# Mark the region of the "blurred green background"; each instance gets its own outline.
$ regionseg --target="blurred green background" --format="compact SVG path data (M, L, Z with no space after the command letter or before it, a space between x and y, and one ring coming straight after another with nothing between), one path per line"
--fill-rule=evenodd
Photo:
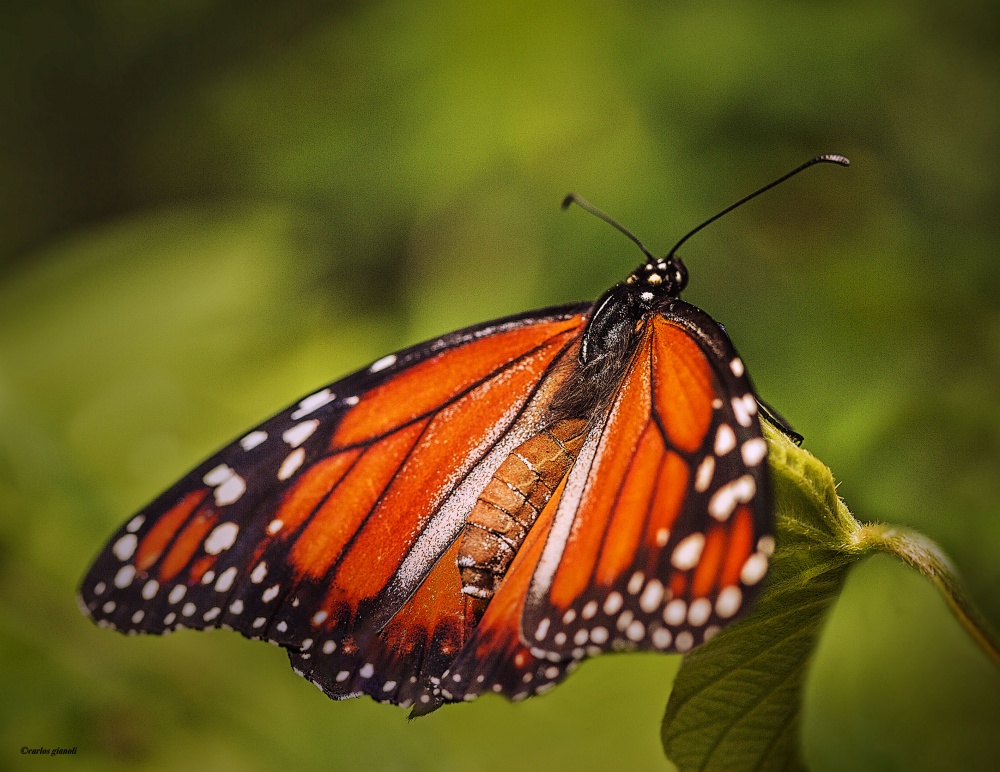
M558 212L561 195L574 189L617 216L659 253L712 213L818 152L841 152L855 162L849 171L821 166L722 220L684 247L692 281L686 296L726 325L764 396L786 415L842 482L840 492L859 517L916 526L947 549L984 612L1000 627L1000 157L1000 11L987 2L788 3L516 2L490 7L458 2L281 3L181 0L153 3L19 1L0 9L0 767L23 762L20 746L78 746L73 769L666 769L657 732L679 658L648 655L608 656L589 663L553 693L515 706L490 696L408 724L403 711L364 699L334 704L290 671L282 651L223 632L128 639L94 627L76 610L74 587L104 540L129 514L226 440L303 394L391 350L486 318L597 295L640 262L633 245L582 211ZM886 558L860 565L831 616L808 684L804 725L805 756L814 769L995 769L1000 759L1000 674L967 639L928 583Z

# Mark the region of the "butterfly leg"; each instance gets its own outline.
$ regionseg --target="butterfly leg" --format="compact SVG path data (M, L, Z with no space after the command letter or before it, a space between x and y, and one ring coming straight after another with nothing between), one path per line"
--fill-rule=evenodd
M755 397L762 414L769 422L792 440L797 445L801 445L804 439L804 437L793 429L787 420L776 410L759 396Z

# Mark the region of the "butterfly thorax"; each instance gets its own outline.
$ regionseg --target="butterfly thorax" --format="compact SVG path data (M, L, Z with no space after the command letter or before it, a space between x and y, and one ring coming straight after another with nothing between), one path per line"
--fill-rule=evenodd
M612 287L597 301L582 337L579 355L580 364L586 365L593 361L607 359L610 354L617 354L617 341L623 337L634 337L636 324L647 314L669 299L677 298L686 286L688 278L687 270L680 258L670 257L644 263L629 275L626 280Z
M622 282L615 285L602 295L594 305L582 336L574 373L553 400L550 411L552 421L579 418L591 420L603 414L629 366L640 339L643 320L678 297L688 283L688 273L681 258L672 256L646 262L638 267Z

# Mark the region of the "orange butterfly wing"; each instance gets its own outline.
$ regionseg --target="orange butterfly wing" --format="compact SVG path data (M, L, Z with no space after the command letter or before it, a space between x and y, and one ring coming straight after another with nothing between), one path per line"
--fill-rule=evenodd
M463 644L474 621L460 586L451 546L476 498L509 451L537 431L553 393L569 371L587 305L531 313L471 328L390 356L294 404L206 461L121 527L95 561L80 588L80 606L100 624L128 632L163 632L181 627L204 628L223 626L286 646L297 669L336 698L366 692L377 698L405 704L418 698L429 678L442 673Z
M678 303L675 314L649 317L634 356L606 416L593 424L577 458L539 517L464 650L443 677L438 692L449 701L468 700L492 691L516 700L547 691L572 671L582 658L610 650L648 649L686 651L737 617L755 593L773 547L766 455L751 385L730 342L718 326L696 308Z
M562 658L579 658L613 649L687 650L710 637L748 605L766 571L773 544L770 521L770 489L766 463L767 445L761 434L753 388L731 343L716 323L694 307L677 300L672 312L649 316L635 354L605 419L594 425L570 473L528 591L521 626L522 639L532 647Z

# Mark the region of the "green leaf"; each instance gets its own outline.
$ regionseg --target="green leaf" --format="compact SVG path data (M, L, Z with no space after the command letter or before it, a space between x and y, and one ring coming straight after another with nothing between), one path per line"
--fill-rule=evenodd
M825 614L841 590L850 567L866 555L879 551L893 554L928 577L942 593L957 618L991 658L1000 665L998 639L965 595L954 571L938 547L923 536L903 529L858 523L838 496L832 472L812 455L789 441L783 434L765 425L774 491L777 546L762 595L751 615L685 656L673 688L662 725L662 743L667 756L682 770L803 770L799 738L802 689Z

